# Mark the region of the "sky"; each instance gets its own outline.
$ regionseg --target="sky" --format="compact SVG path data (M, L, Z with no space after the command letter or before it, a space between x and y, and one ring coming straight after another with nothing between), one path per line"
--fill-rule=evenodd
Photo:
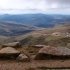
M32 14L37 13L50 14L70 14L70 0L0 0L0 14L30 14L28 13Z

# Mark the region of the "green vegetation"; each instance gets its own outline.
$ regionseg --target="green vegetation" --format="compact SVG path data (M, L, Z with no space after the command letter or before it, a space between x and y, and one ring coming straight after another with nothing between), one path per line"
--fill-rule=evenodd
M18 37L14 38L11 38L4 40L0 43L3 43L1 44L11 42L20 41L20 42L23 46L27 46L38 45L45 45L58 46L66 46L68 42L69 44L70 42L70 37L59 36L47 35L43 36L45 35L40 35L36 37L33 35L29 35L21 39L18 39Z
M55 40L51 40L49 43L50 45L57 46L66 46L68 42L69 44L70 42L70 37L62 37L64 38L60 38Z
M43 35L39 37L28 36L27 38L26 38L20 41L23 45L38 45L36 44L40 45L38 44L42 45L46 45L57 46L66 46L68 42L69 44L70 40L70 37L55 36L49 35L43 36Z

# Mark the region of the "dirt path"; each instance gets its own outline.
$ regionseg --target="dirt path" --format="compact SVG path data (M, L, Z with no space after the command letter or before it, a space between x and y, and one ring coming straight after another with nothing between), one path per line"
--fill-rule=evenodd
M28 68L37 67L44 67L42 66L51 67L70 67L70 60L64 60L66 61L62 60L45 60L41 61L35 61L27 62L23 62L9 61L0 61L0 70L24 70Z

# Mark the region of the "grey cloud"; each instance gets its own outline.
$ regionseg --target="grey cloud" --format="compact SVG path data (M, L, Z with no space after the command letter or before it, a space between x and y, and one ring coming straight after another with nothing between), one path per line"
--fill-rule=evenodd
M69 12L70 12L70 0L6 0L7 3L5 3L3 4L3 1L5 1L5 0L0 1L0 7L1 9L0 9L0 13L1 11L8 11L8 12L16 11L17 12L17 11L24 12L25 11L25 12L38 12L38 13L41 13L42 12L42 13L46 13L47 12L47 13L50 12L51 14L52 12L55 13L56 12L59 13L60 12L60 13L65 11L65 13L68 12L69 9ZM1 3L2 2L2 3ZM2 4L3 4L3 5ZM5 4L6 4L6 5ZM67 11L66 11L67 10Z
M58 7L61 8L70 8L70 0L45 0L46 3L51 4L49 5L56 3L54 4L58 4Z
M46 0L44 1L50 3L54 3L65 4L70 4L70 0Z

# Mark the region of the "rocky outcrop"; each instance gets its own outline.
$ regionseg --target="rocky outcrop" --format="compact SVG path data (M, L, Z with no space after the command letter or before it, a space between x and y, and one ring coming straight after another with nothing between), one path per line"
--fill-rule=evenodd
M70 60L70 49L69 49L65 47L43 47L45 48L40 49L38 53L35 58L36 59L68 59L69 58Z
M0 58L4 58L4 59L8 58L12 58L13 59L17 57L20 53L21 52L11 47L4 47L6 48L2 48L0 51Z
M30 61L30 59L27 55L23 54L21 54L15 59L19 61L24 61L25 62Z
M0 59L14 59L20 61L24 61L25 62L30 61L29 55L28 57L26 54L24 54L14 48L17 48L21 46L19 42L12 42L14 43L10 43L2 45L2 47L0 51Z
M4 44L3 43L2 48L6 47L10 47L17 48L21 47L21 44L18 42L14 42L10 43Z

